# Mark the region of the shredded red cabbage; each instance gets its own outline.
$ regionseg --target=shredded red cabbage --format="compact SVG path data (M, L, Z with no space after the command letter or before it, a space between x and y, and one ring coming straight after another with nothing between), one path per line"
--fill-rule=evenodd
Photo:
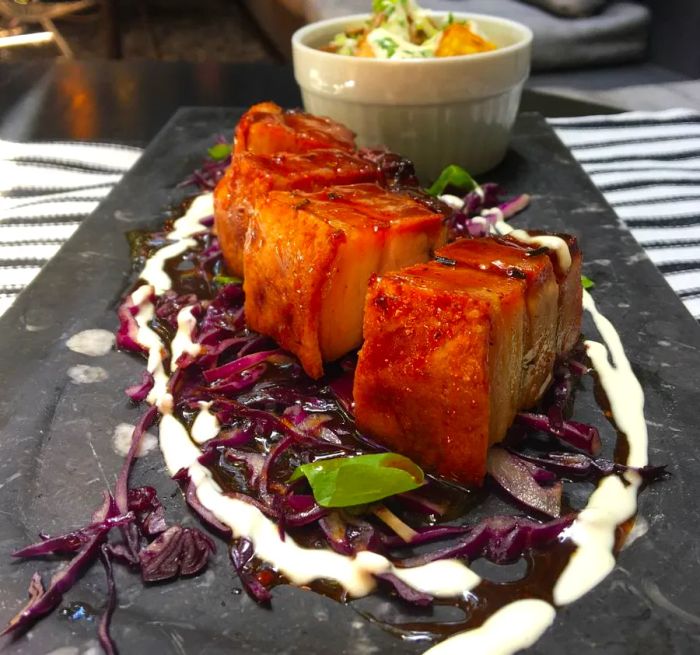
M549 472L521 459L504 448L495 446L490 449L487 462L487 470L491 477L507 492L514 498L525 506L542 514L552 517L559 517L561 510L561 504L562 484ZM546 483L551 486L541 486Z
M109 634L109 625L116 600L111 567L112 559L141 569L144 581L164 580L181 575L194 575L204 568L214 547L212 540L195 528L167 527L162 504L152 487L128 488L128 478L132 463L142 437L157 415L157 410L153 407L147 411L134 429L131 446L117 480L114 496L106 491L101 507L93 513L92 521L88 526L59 537L46 537L40 542L17 551L16 557L32 557L56 554L73 556L68 564L53 575L48 588L44 589L38 573L33 576L30 586L30 601L9 623L2 634L23 630L53 610L61 601L63 596L77 581L85 570L94 563L98 556L102 557L108 579L108 604L98 629L100 642L107 653L117 652ZM123 542L107 543L107 537L114 527L122 532ZM156 536L154 540L142 548L142 543Z
M77 552L97 534L108 532L114 527L119 527L133 522L135 517L132 511L127 514L112 516L100 521L92 523L85 527L66 534L54 537L42 537L42 541L25 547L13 553L13 557L21 558L44 557L50 555L67 555Z
M227 539L231 537L231 532L230 528L217 519L211 511L202 505L197 496L196 487L192 481L186 469L182 469L173 477L185 491L185 498L188 505L207 527L216 532L220 536Z
M544 547L562 536L563 531L574 521L575 513L544 523L539 523L526 518L510 516L500 516L490 517L471 527L467 535L458 540L455 544L417 556L401 560L400 565L406 567L418 566L441 559L462 558L471 561L483 557L497 564L511 563L517 560L529 549Z
M210 554L215 551L214 543L211 539L196 528L186 528L176 525L167 529L139 553L141 568L141 574L144 581L151 582L173 579L182 576L190 576L199 573L207 564Z
M196 294L179 294L172 290L168 290L156 297L154 310L157 317L166 323L174 330L178 328L177 321L178 313L185 307L193 305L201 310Z
M110 634L110 627L112 616L115 610L117 597L110 552L108 544L102 544L100 551L100 558L104 568L107 582L107 601L106 606L98 626L98 639L106 655L117 655L118 651L115 643Z
M330 512L319 520L319 525L323 532L330 547L337 552L346 555L353 555L355 551L347 538L346 531L347 526L341 517L338 512Z
M447 509L447 504L438 502L426 497L417 491L409 491L398 495L397 498L401 500L402 504L406 506L410 509L428 515L443 516Z
M251 541L247 539L238 539L230 549L230 558L236 572L247 593L257 602L261 604L266 604L270 602L272 597L270 591L259 580L252 569L252 562L254 555L254 547Z
M155 407L151 407L144 414L135 427L132 437L131 443L116 482L114 497L115 503L120 513L124 514L129 510L128 493L128 480L133 462L140 447L143 436L151 425L155 422L158 412ZM125 545L132 561L136 561L139 548L139 537L137 527L132 524L123 527L122 532L125 539Z
M464 205L460 210L453 210L448 220L448 228L449 240L465 237L480 237L488 235L491 227L499 220L506 220L526 208L529 203L529 196L522 194L504 202L500 202L500 197L503 192L499 185L491 183L486 183L465 195L463 199Z
M433 527L423 528L416 530L416 534L407 542L404 538L394 535L390 536L382 536L382 542L387 548L396 549L408 546L415 546L434 542L452 538L463 534L469 531L469 528L464 526L439 525Z
M647 482L663 479L669 475L665 465L649 465L642 467L632 467L601 458L593 459L581 453L551 452L541 457L534 456L521 453L517 453L517 457L525 461L550 470L559 475L571 477L576 479L597 478L615 473L623 473L627 471L633 471L637 473Z
M218 182L224 175L231 162L231 154L226 157L221 159L215 159L208 157L199 168L194 171L191 175L178 185L179 187L190 186L195 186L200 192L212 191ZM222 136L218 136L217 143L228 144L227 140Z
M210 383L221 380L226 380L238 375L244 371L263 362L273 355L281 353L281 350L271 350L258 352L237 358L223 365L204 371L203 375L205 380Z
M154 385L154 379L152 374L148 371L144 369L141 382L126 388L125 391L126 395L133 401L137 403L142 402L147 397Z
M266 371L266 364L263 362L249 368L245 368L225 379L218 381L211 385L210 389L212 393L216 393L226 395L236 394L249 389L254 386Z
M135 317L138 313L138 307L134 304L129 295L119 307L117 313L119 321L119 327L116 336L116 346L120 349L140 353L146 353L146 349L137 342L138 326Z
M602 444L598 430L593 426L571 420L562 421L560 425L550 419L547 415L524 412L517 413L516 421L524 426L550 434L567 445L595 456L600 452Z
M2 636L14 630L14 625L20 621L31 612L31 608L36 605L46 592L39 572L35 572L32 576L28 588L28 595L29 599L26 605L20 611L17 615L10 620L8 625L2 634ZM27 621L24 626L19 627L27 627L30 623Z
M108 529L98 530L85 542L66 566L58 570L52 577L48 587L39 594L37 585L31 586L30 601L9 623L0 636L26 629L39 619L49 613L59 605L65 593L73 586L82 574L94 561L106 536ZM106 494L104 502L97 514L98 520L104 521L117 515L117 508L111 497Z
M354 368L343 371L340 376L332 380L329 385L341 407L352 417L354 413L353 386L354 380Z
M419 606L427 606L431 605L434 598L430 595L416 590L404 582L394 574L390 573L373 574L378 579L390 584L401 599L411 604Z
M128 509L136 514L138 526L141 532L147 537L154 537L164 532L167 528L165 517L165 509L159 499L154 488L149 486L128 489Z

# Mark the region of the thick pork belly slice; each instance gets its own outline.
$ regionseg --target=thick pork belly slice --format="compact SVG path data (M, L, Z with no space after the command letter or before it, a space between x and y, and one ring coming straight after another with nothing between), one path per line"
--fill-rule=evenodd
M534 257L527 255L530 249L512 240L498 237L484 237L458 240L440 249L435 255L455 261L456 265L491 272L496 275L516 277L526 281L525 307L527 319L525 323L521 394L519 402L520 409L534 406L541 397L550 380L557 350L558 299L559 290L551 262L546 255Z
M354 134L346 127L330 119L309 114L296 110L284 110L273 102L265 102L252 106L240 119L235 130L234 153L247 152L258 154L273 154L281 152L303 152L319 149L339 149L347 151L355 151Z
M488 446L503 439L516 414L520 393L525 315L525 281L488 272L432 262L371 279L366 302L364 325L364 343L359 353L354 385L355 415L359 428L392 450L405 454L430 471L463 484L483 484Z
M581 281L582 255L576 236L561 233L555 234L532 230L515 230L508 235L508 239L514 239L532 249L546 248L540 256L549 256L559 288L557 335L557 355L567 355L579 340L581 330L582 312L582 288Z
M251 218L244 254L245 313L250 327L275 339L281 346L297 355L307 373L315 379L323 375L323 362L335 360L361 344L363 310L368 281L372 274L428 260L434 249L444 244L446 233L442 214L403 194L386 190L372 183L332 188L314 193L272 191Z
M380 173L374 163L345 151L325 149L299 153L280 153L273 155L259 155L244 152L234 156L231 165L215 190L214 199L215 226L227 268L233 274L243 276L243 249L250 216L256 206L272 190L297 190L312 191L335 185L342 185L376 181Z
M568 234L557 234L559 238L566 242L569 249L571 261L568 270L560 265L559 258L555 253L550 253L550 258L553 263L560 289L558 333L558 352L563 355L568 354L580 339L583 309L582 304L582 298L583 290L581 282L582 264L582 254L576 237Z

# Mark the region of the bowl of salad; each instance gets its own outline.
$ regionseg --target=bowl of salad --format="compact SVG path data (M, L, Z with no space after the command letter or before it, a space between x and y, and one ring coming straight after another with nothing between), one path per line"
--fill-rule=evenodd
M523 86L529 74L532 33L527 27L514 21L485 15L428 11L420 8L413 0L374 0L372 14L354 15L316 22L299 29L292 37L294 70L306 111L328 116L347 125L356 132L359 145L368 147L385 146L414 160L420 176L426 181L436 177L446 164L458 163L476 175L493 167L504 157Z

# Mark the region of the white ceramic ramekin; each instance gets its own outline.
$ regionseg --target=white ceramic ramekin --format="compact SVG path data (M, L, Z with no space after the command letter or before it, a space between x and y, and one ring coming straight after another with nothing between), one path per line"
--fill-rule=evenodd
M527 27L513 21L485 15L454 13L455 18L475 20L481 34L499 46L496 50L478 54L439 58L388 60L346 56L322 51L317 48L328 43L334 35L350 27L361 25L368 16L358 15L315 22L300 29L291 37L295 77L301 89L305 109L312 113L331 117L356 131L359 146L384 145L414 161L424 183L436 177L444 166L453 163L461 165L475 175L486 171L500 162L506 151L510 130L516 115L523 85L529 74L532 33ZM437 17L447 18L445 13L435 12Z

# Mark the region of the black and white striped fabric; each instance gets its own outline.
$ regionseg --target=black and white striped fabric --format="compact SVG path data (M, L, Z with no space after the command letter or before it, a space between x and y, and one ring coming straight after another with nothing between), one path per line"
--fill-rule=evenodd
M630 112L613 115L558 119L551 119L550 123L636 238L696 319L700 319L700 113L691 110L675 109L658 112Z
M41 268L73 233L83 219L87 217L140 156L141 149L117 145L86 143L15 143L0 140L0 315L11 305L17 295L37 274Z
M554 119L549 122L656 264L696 318L700 319L700 113L679 109L659 112L630 112L612 115ZM115 145L78 143L36 143L22 144L0 141L0 315L9 307L20 290L33 279L42 266L109 192L142 153L140 149Z

